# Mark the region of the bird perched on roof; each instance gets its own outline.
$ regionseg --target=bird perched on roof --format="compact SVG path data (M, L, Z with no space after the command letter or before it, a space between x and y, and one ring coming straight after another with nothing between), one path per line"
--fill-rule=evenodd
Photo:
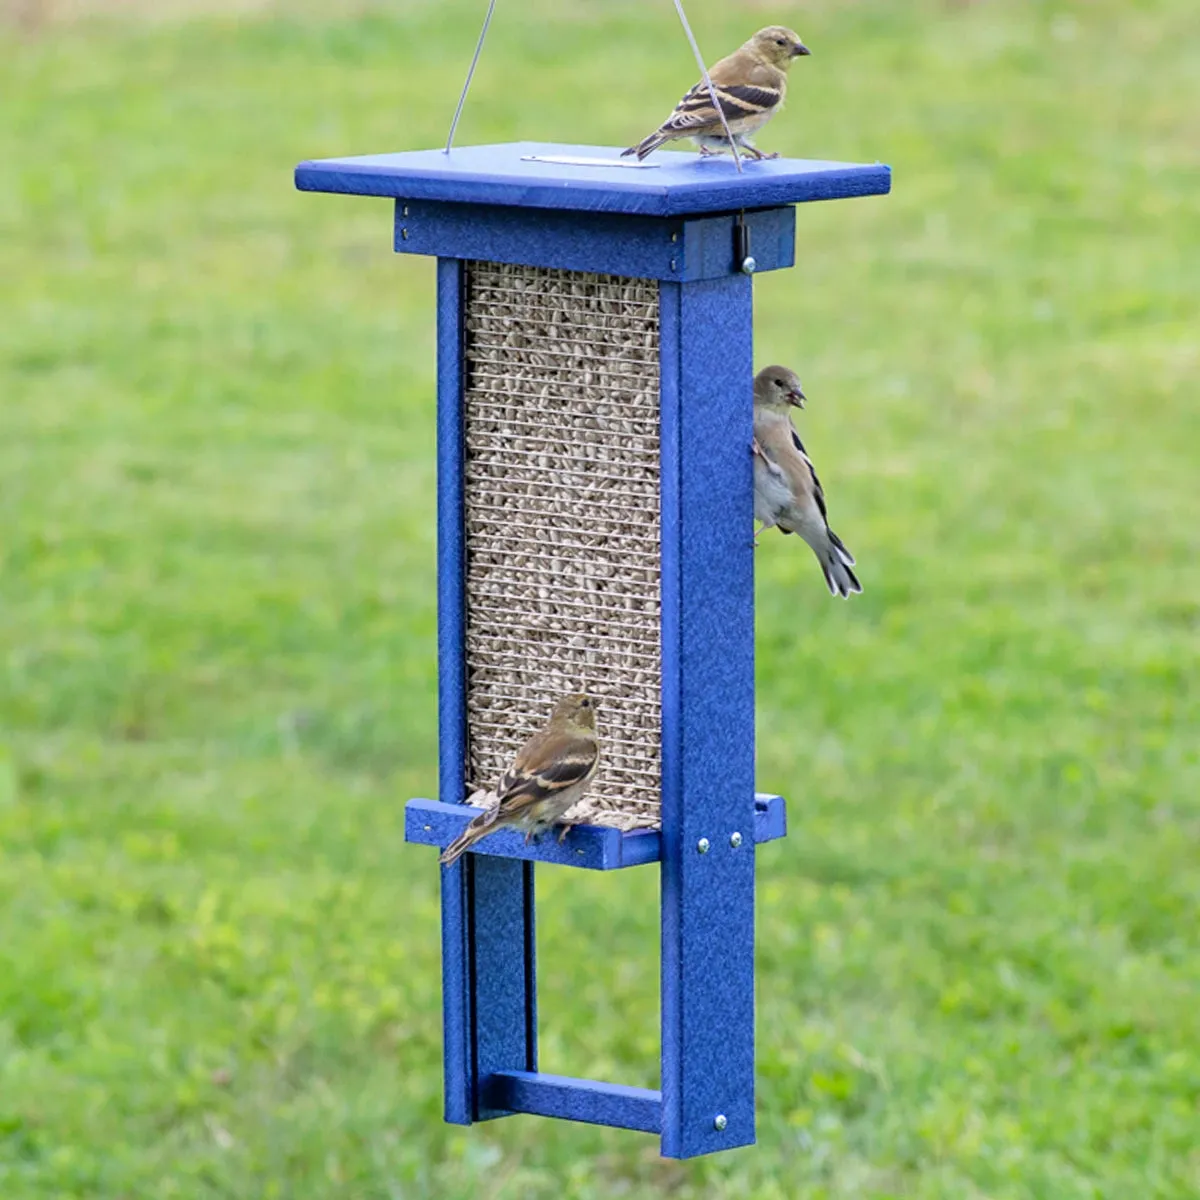
M478 841L501 828L512 827L525 831L525 843L561 821L562 816L580 799L597 771L599 759L599 744L596 731L595 702L585 694L569 694L558 701L546 726L526 742L502 777L497 788L500 803L472 820L460 836L445 849L438 861L449 866ZM559 841L565 837L570 827L564 826Z
M708 72L735 143L757 159L769 158L747 140L784 106L788 70L794 58L811 53L794 31L782 26L771 26L758 31L734 53L720 60ZM669 118L659 128L636 145L625 150L621 156L636 154L639 160L670 140L691 137L698 143L702 156L729 148L725 130L703 78L681 100Z
M758 374L754 383L754 516L763 524L754 539L767 529L776 526L784 533L797 533L815 552L832 595L845 597L863 590L852 569L856 560L828 524L824 492L811 461L789 417L789 407L804 407L805 397L796 374L784 366L769 366Z

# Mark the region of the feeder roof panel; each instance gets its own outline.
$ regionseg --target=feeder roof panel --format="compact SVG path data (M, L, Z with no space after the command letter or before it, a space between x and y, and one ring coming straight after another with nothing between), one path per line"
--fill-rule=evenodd
M299 190L550 209L662 216L686 216L888 193L892 174L886 165L795 159L744 161L740 176L730 155L701 158L696 152L657 152L639 166L634 158L621 158L619 148L523 142L458 148L348 157L302 162L295 170Z

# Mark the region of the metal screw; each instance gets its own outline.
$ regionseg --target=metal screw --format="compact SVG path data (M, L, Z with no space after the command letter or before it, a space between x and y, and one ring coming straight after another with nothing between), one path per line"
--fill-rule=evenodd
M402 240L408 240L409 232L407 228L401 228L401 234Z
M743 839L741 833L736 831L730 835L730 846L736 849L742 844Z
M431 825L427 824L423 825L423 830L427 832L431 831Z
M402 208L402 216L408 217L409 213L409 208L406 204Z
M752 275L755 271L757 266L756 261L752 256L747 256L743 261L740 268L743 274Z
M670 240L673 244L678 242L678 232L673 232L670 237Z
M700 854L705 854L709 851L710 847L709 839L702 837L697 844L697 849Z
M677 270L677 263L675 258L670 259L670 270L673 272Z
M719 1112L715 1117L713 1123L714 1129L718 1131L724 1131L726 1128L728 1123L726 1115Z

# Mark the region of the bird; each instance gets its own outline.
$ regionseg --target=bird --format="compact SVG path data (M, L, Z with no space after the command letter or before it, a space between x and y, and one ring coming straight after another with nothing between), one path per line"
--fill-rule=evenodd
M756 159L779 157L762 153L748 141L750 135L759 130L783 105L786 93L787 73L794 58L812 54L795 32L783 26L769 26L755 33L745 44L710 68L708 73L735 143ZM621 152L623 157L635 154L639 161L668 141L689 137L695 140L704 156L730 148L726 133L703 78L681 100L665 123L637 144Z
M439 863L449 866L478 841L501 828L512 827L525 831L525 843L561 821L564 814L581 798L596 773L599 762L599 743L596 730L596 702L584 693L572 693L559 699L547 724L525 743L501 778L497 788L499 803L473 819L440 856ZM564 825L558 841L562 841L571 827Z
M755 546L762 531L777 526L784 534L798 533L815 553L832 596L845 597L863 590L853 570L857 561L829 525L823 488L802 442L790 420L789 407L804 408L806 398L797 375L788 368L776 365L763 369L754 380L754 437L751 448L754 455L754 514L762 524L755 536Z

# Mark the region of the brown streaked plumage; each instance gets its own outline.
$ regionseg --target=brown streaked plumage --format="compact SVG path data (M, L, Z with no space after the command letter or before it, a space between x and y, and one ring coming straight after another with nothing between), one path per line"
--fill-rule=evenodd
M584 694L569 694L558 701L547 725L528 740L503 775L497 788L499 804L476 817L440 857L441 864L450 865L478 841L501 828L512 827L524 830L526 842L558 823L566 812L580 799L597 771L599 754L594 701ZM559 840L566 836L570 826L564 826Z
M771 26L758 31L745 45L710 68L708 72L735 143L756 158L778 157L765 155L747 140L782 107L786 94L787 72L794 58L811 53L794 31L782 26ZM689 137L696 140L703 155L729 148L724 129L703 78L682 99L668 119L640 143L625 150L622 156L636 154L639 160L670 140Z

